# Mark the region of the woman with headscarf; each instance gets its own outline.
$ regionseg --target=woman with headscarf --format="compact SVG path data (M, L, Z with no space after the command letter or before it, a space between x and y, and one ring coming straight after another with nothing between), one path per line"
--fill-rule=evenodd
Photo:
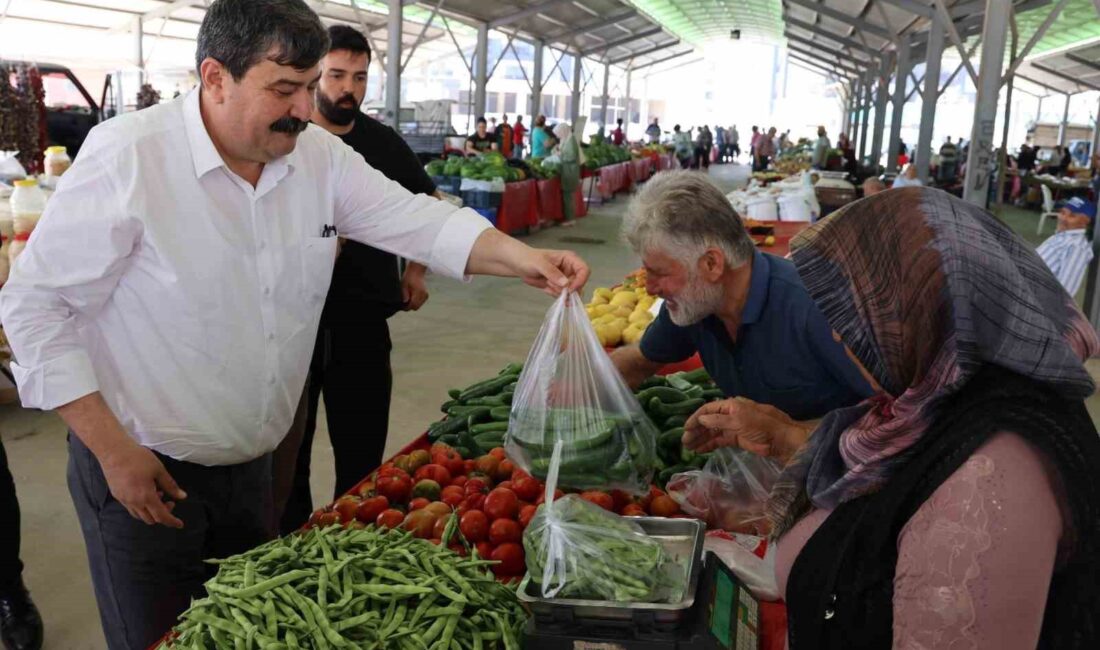
M728 443L788 461L767 505L777 547L777 583L788 604L789 648L1059 648L1100 648L1100 439L1083 403L1095 387L1082 362L1100 350L1097 334L1034 251L991 214L940 191L913 187L881 193L850 205L806 231L794 242L792 256L801 278L839 337L873 380L880 393L863 404L831 412L803 444L809 432L774 409L743 402L692 415L685 444L703 450ZM721 408L751 411L740 431L722 430Z
M564 221L571 224L575 219L575 195L580 183L580 147L570 126L564 123L559 123L553 131L560 144L560 156L561 160L560 177L563 195L563 207Z

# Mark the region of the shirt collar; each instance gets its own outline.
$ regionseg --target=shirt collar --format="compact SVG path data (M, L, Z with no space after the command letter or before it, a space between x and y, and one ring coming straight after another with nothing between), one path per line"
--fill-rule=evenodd
M196 87L183 100L183 111L184 123L196 176L200 178L208 172L224 165L224 161L216 149L202 119L200 108L200 98L201 88Z
M770 281L770 263L766 256L759 251L754 249L751 271L750 286L746 302L743 309L741 321L742 325L752 324L758 321L763 311L767 298Z

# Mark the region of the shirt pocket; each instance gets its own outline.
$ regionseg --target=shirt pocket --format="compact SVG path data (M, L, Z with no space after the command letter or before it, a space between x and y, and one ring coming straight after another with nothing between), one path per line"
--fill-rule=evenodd
M306 237L303 242L301 257L301 298L308 304L323 304L331 283L338 247L338 237Z

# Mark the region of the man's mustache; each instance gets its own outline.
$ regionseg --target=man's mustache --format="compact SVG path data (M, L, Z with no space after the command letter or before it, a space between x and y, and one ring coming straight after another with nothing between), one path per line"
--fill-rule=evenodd
M270 127L271 131L279 133L284 133L292 135L296 135L304 131L310 123L290 116L286 116L272 123Z

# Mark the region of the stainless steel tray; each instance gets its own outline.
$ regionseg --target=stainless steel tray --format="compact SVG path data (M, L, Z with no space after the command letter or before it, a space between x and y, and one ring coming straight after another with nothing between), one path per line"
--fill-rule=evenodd
M589 619L596 621L630 621L641 616L649 618L658 626L677 623L686 616L694 603L702 566L705 525L700 520L651 517L628 517L642 528L645 533L661 543L679 565L686 566L686 582L683 599L675 603L625 603L608 601L560 598L543 598L537 591L538 585L532 582L529 574L525 576L517 591L520 601L526 603L534 615L556 618Z

